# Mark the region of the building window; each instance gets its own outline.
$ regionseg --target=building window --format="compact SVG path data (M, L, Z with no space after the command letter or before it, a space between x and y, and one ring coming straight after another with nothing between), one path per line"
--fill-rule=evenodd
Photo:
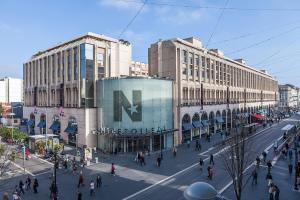
M104 78L105 76L105 72L104 57L105 57L104 55L105 49L101 48L98 48L97 51L96 58L97 62L98 74L98 79Z
M60 66L61 68L60 64L61 60L61 55L59 52L57 55L57 81L60 82L60 75L61 71Z
M189 53L189 59L190 63L188 64L193 65L194 63L193 54L191 53Z
M183 68L182 74L185 75L187 75L187 68Z
M187 51L183 50L183 63L187 63L188 61L188 56Z
M68 71L67 78L68 81L71 81L71 77L72 73L71 75L72 70L71 65L71 52L69 49L67 52L67 67Z
M74 48L73 53L74 51L74 58L73 56L74 66L74 80L78 80L78 52L77 48Z
M199 60L199 56L196 56L195 61L196 66L199 66L200 62Z

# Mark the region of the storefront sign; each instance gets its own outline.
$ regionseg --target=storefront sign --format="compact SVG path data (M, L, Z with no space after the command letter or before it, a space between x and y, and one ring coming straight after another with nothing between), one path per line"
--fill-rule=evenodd
M123 129L105 128L101 128L95 133L102 135L109 134L126 135L140 135L153 134L157 134L169 132L173 132L174 131L173 129L169 129L169 130L164 127L165 128L161 128L160 127L156 128L146 129L148 128L141 129L143 128L137 129Z

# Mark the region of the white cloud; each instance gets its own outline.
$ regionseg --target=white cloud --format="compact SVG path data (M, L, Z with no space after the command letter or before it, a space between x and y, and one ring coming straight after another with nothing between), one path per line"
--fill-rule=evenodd
M162 7L157 9L156 8L156 13L161 21L167 23L169 23L179 25L190 23L194 23L194 22L202 19L204 15L203 14L202 10L198 9L194 9L178 8Z
M140 2L137 0L99 0L99 5L102 6L110 7L115 8L121 10L127 10L134 11L138 10L141 6L143 2L142 1Z

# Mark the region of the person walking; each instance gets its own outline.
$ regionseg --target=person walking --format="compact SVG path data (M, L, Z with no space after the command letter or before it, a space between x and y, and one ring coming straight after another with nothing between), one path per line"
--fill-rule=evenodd
M15 200L20 200L20 196L17 192L13 192L12 199ZM8 198L7 197L7 199L8 199Z
M270 160L267 162L268 172L270 172L271 171L272 165L271 161Z
M212 165L210 164L214 165L214 159L213 154L210 154L210 159L209 164Z
M111 168L111 174L115 176L115 171L116 169L114 163L112 163Z
M263 161L265 164L266 160L267 154L264 150L262 154L263 156Z
M199 164L201 173L203 171L203 167L204 163L203 159L200 157Z
M252 173L252 186L253 184L257 185L257 181L258 175L256 169L254 169Z
M291 176L292 175L293 167L292 163L290 162L289 161L288 167L289 175Z
M78 189L80 186L84 186L84 178L81 170L79 177L78 186L77 185Z
M102 178L99 174L96 179L96 187L99 188L102 186Z
M279 200L280 191L277 185L274 185L274 194L275 192L274 196L274 200Z
M161 163L161 157L157 157L157 166L160 167Z
M256 158L256 165L258 169L260 165L260 159L258 155Z
M276 139L273 144L273 149L276 154L277 152L278 147L278 143L277 139Z
M79 190L77 193L77 200L82 200L82 194Z
M19 183L19 189L22 194L25 194L24 189L25 186L22 180L20 180Z
M3 193L3 198L1 199L5 200L9 200L9 194L6 192Z
M187 147L190 148L190 140L188 140L187 143Z
M37 178L35 178L33 184L33 189L35 194L38 193L37 189L39 186L39 184Z
M266 179L268 183L268 186L271 186L272 184L272 176L270 172L268 172L266 176Z
M209 165L207 169L208 171L208 177L211 181L212 180L213 172L211 165L210 167Z
M292 149L289 149L288 152L289 160L292 160L293 154L293 153Z
M199 151L199 140L196 140L195 146L195 150L198 151Z
M26 190L30 190L31 188L31 180L30 176L27 176L25 183L26 185Z
M177 154L177 150L176 147L173 147L173 157L175 158Z
M90 196L93 196L95 193L95 185L93 180L91 180L90 185Z
M273 182L269 187L269 191L268 189L269 195L269 200L274 200L274 198L273 191L274 193L273 186Z

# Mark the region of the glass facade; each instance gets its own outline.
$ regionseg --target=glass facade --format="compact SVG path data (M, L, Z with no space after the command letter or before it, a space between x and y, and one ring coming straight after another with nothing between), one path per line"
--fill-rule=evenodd
M81 87L81 106L91 108L89 107L94 107L94 76L95 72L94 63L94 45L85 43L84 43L80 45L80 67Z
M129 78L111 79L99 80L97 83L97 89L98 125L98 130L99 134L98 147L107 150L116 152L131 152L148 150L153 151L166 148L171 148L173 145L173 120L172 97L172 81L168 80L155 79L136 77L127 77Z

